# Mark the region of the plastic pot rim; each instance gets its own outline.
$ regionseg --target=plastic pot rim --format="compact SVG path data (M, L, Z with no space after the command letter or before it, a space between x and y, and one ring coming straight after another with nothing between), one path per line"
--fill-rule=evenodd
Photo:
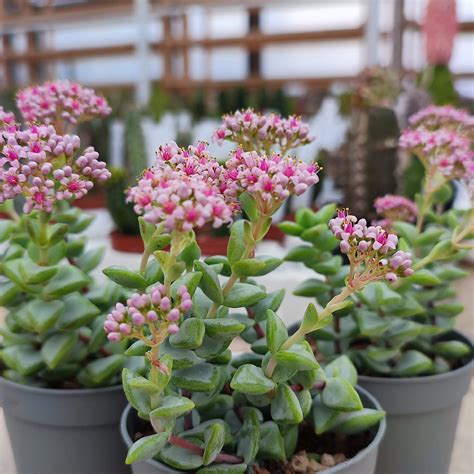
M379 422L376 434L370 444L360 451L353 457L331 468L325 470L325 473L330 474L338 472L351 465L356 463L367 455L371 451L378 448L385 434L386 428L386 420L385 417ZM120 422L120 430L128 450L133 443L127 428L127 419L132 408L129 403L124 410ZM357 385L356 386L357 392L361 394L368 399L373 406L374 409L383 410L383 409L377 399L365 389ZM166 472L180 474L186 474L186 471L178 471L156 460L148 460L144 461L157 469L166 469Z
M82 395L88 395L100 393L114 392L121 384L106 387L70 389L58 389L38 387L18 383L5 378L0 375L0 385L3 384L8 385L19 390L23 390L31 393L46 394L52 396L65 396L63 397Z

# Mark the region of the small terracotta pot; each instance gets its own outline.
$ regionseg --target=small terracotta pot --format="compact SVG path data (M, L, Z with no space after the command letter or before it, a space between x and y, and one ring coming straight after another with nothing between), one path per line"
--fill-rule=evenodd
M105 194L104 190L99 188L95 188L92 192L87 194L82 198L74 201L74 206L79 208L83 210L102 209L106 207L106 203Z
M142 254L144 250L143 242L140 235L126 234L120 232L116 230L110 233L110 236L113 249L119 251L123 252L136 253Z

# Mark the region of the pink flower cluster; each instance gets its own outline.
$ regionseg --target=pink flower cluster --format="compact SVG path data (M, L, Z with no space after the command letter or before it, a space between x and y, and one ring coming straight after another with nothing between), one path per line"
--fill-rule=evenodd
M214 133L213 139L219 144L226 140L236 143L242 147L244 151L270 152L270 149L276 145L283 156L290 149L311 143L315 139L310 133L308 124L302 122L301 118L296 116L291 116L284 118L277 114L263 115L255 112L251 109L241 111L237 111L233 114L224 115L221 126Z
M34 210L52 212L56 202L62 200L78 199L84 196L94 185L94 181L102 182L110 178L110 173L106 168L106 164L98 159L100 155L91 147L87 148L80 157L74 158L80 146L80 138L73 135L58 135L53 126L32 126L26 130L4 131L0 132L0 202L14 198L21 194L25 197L24 212L28 213Z
M467 129L472 132L474 125L474 117L466 110L462 109L458 109L450 105L442 106L430 105L411 116L409 122L412 127L417 127L422 126L430 130L437 129L442 127L449 128L456 130L462 130Z
M384 196L376 198L374 204L377 213L387 219L391 222L396 221L400 221L411 222L415 221L417 214L417 208L415 203L409 199L402 196L388 194Z
M129 337L143 340L151 345L148 333L143 330L146 326L153 339L163 340L168 334L176 334L179 330L179 323L184 314L190 311L192 307L192 300L186 286L182 285L178 290L174 299L168 294L164 285L160 284L150 289L150 294L134 294L127 300L126 305L118 303L113 311L108 315L103 327L109 340L115 342Z
M390 282L395 282L398 276L408 276L413 273L411 255L402 251L398 251L392 255L396 249L399 238L394 234L389 233L380 226L368 226L365 219L358 220L356 216L349 214L347 210L339 210L337 217L329 220L329 226L335 237L340 241L340 251L348 256L352 268L357 268L363 263L365 267L364 276L372 282L384 278ZM351 271L351 279L355 271Z
M86 88L77 83L66 80L61 81L47 82L41 85L30 87L20 90L17 94L17 105L24 119L28 123L50 124L58 126L61 119L67 123L75 124L98 117L105 117L110 114L111 110L105 98L101 95L97 95L93 89Z
M408 150L417 155L428 168L434 167L438 169L447 180L458 178L469 182L473 179L472 172L472 164L474 159L474 155L469 138L454 131L443 128L438 130L432 131L421 128L413 130L408 129L403 132L400 139L400 147Z
M213 159L208 156L205 144L201 143L196 147L190 147L186 150L180 149L174 142L159 148L154 166L144 172L137 185L129 189L128 196L128 201L134 203L134 209L137 214L143 214L146 220L154 224L163 224L167 231L175 229L187 232L193 229L202 227L209 222L216 228L231 222L236 209L235 193L226 192L225 183L222 178L223 168Z
M308 164L290 157L283 157L277 154L261 155L254 151L250 152L243 152L239 147L226 163L226 177L229 183L228 187L238 186L239 192L246 191L254 197L261 213L265 215L270 215L291 195L301 195L311 186L319 182L319 166L315 163Z

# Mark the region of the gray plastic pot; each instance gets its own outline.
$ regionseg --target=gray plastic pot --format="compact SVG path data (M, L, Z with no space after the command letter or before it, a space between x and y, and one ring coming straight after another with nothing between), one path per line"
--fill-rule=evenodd
M346 474L374 474L378 448L383 438L385 431L385 420L382 420L377 427L375 437L369 445L352 458L334 467L324 471L325 474L331 474L335 473ZM177 471L155 460L137 462L132 464L132 468L133 474L183 474L183 471ZM128 449L133 445L131 435L134 431L134 427L137 417L136 413L129 404L125 409L122 415L120 428L123 440ZM369 393L361 387L356 387L365 408L382 409L377 400Z
M387 414L387 432L379 450L377 472L381 474L448 474L451 456L462 399L468 390L474 366L472 359L463 366L450 372L433 376L402 378L390 378L359 376L358 383L373 394L382 405ZM450 340L456 339L472 345L471 341L456 330L442 338Z
M0 377L0 405L2 406L18 474L129 474L131 469L123 464L123 458L126 454L119 432L120 416L126 404L126 400L121 386L95 389L62 390L38 388L15 383Z

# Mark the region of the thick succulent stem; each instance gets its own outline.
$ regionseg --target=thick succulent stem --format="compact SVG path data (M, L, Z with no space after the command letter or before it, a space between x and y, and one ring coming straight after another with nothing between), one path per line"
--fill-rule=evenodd
M39 233L38 237L40 252L40 260L39 265L46 266L48 262L48 226L50 215L45 212L41 212L39 218L39 222L40 224L39 229Z

